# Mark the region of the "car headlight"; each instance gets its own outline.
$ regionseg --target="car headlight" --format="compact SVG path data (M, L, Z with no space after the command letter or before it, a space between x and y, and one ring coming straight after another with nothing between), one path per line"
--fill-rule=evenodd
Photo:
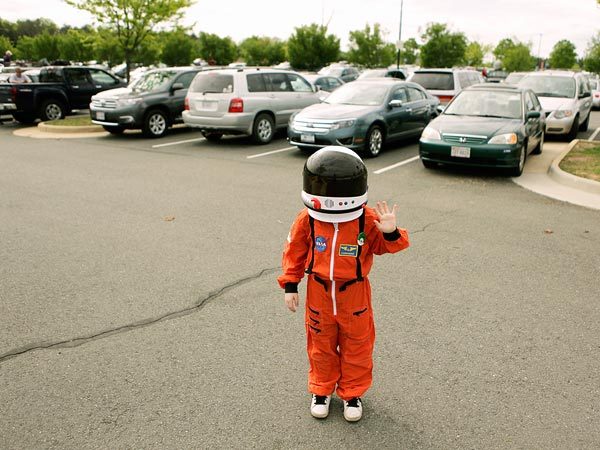
M571 117L573 115L573 111L571 110L556 110L554 113L554 117L557 119L562 119L567 117Z
M428 126L423 130L421 137L421 139L434 140L441 140L441 136L439 131L432 127Z
M140 97L135 97L133 98L121 98L117 100L117 106L125 106L137 104L142 102L144 100Z
M336 130L338 129L351 127L355 124L356 120L354 119L350 119L346 120L343 120L332 123L331 130Z
M516 144L518 141L517 135L514 133L510 133L506 134L503 134L495 136L490 139L488 143L491 144Z

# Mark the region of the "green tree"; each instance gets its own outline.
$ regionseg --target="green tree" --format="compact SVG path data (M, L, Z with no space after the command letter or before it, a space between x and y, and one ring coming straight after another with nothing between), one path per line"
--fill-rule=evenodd
M591 40L586 51L586 54L583 63L584 70L594 73L600 74L600 32L598 32Z
M276 38L266 37L251 36L240 43L239 48L240 57L249 65L268 66L276 64L286 60L286 47L284 42Z
M215 34L211 34L203 32L199 35L200 56L207 62L218 65L226 65L232 62L237 58L238 50L237 46L233 40L229 37L222 38Z
M109 65L113 66L122 63L124 60L124 56L123 49L118 44L118 39L112 30L105 28L98 28L96 34L96 38L94 42L94 50L95 58L102 61L106 61Z
M577 62L576 46L573 43L567 40L561 40L555 44L549 56L549 64L551 68L564 69L571 69Z
M15 49L12 44L10 40L7 36L1 35L0 36L0 55L3 55L6 50L10 50L13 54L13 56L15 59L19 56L15 54Z
M335 35L327 34L327 27L315 24L295 28L295 31L288 40L288 54L291 65L298 70L315 70L324 66L331 62L338 60L340 53L340 40Z
M44 18L40 18L32 20L18 20L15 25L15 31L18 38L24 36L29 36L34 37L44 33L49 34L54 34L58 33L58 26L52 21L48 19Z
M13 46L18 39L16 32L16 28L14 23L0 18L0 36L4 36L10 41ZM8 48L0 47L3 52Z
M96 32L85 31L76 29L69 29L69 30L59 35L58 34L59 43L60 58L71 61L78 61L83 62L95 59L95 53L94 44L96 37Z
M452 67L463 63L467 44L467 39L463 33L453 33L448 30L446 24L436 23L429 24L425 32L422 36L424 43L420 49L421 65L425 67Z
M367 67L386 67L390 65L395 61L396 49L393 44L385 42L382 36L380 25L375 23L372 30L368 23L363 30L350 31L350 48L347 54L349 62Z
M515 43L513 47L506 49L503 60L503 67L507 72L520 71L530 71L535 68L537 60L531 53L530 47L523 43Z
M197 40L193 37L187 34L184 29L178 29L171 32L163 33L159 36L162 43L161 55L160 60L165 64L169 66L177 66L190 65L193 61L198 48Z
M404 43L400 55L401 62L405 64L415 64L417 60L420 47L415 38L408 38Z
M484 48L479 42L473 41L468 44L465 51L465 55L464 59L466 65L475 67L483 65L484 52L485 54Z
M144 43L152 31L164 24L171 23L176 24L182 17L182 9L188 7L192 4L192 0L63 0L68 4L91 14L99 24L103 25L114 32L118 44L122 49L127 67L127 76L128 80L132 61L140 56L141 52L145 50Z
M504 59L508 50L514 48L516 44L511 38L503 38L497 45L494 49L493 53L497 60L502 62Z

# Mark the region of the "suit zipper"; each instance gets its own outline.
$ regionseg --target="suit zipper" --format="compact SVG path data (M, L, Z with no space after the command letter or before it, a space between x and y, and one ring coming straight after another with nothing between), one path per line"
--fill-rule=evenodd
M332 295L333 311L333 315L336 316L337 315L336 292L336 283L334 279L334 262L335 258L336 244L338 232L338 223L333 223L334 229L334 234L332 242L331 254L330 263L330 279L332 283L332 287L331 291Z

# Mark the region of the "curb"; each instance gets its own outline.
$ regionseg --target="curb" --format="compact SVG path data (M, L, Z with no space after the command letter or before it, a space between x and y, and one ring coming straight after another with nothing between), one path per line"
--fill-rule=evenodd
M104 129L99 125L68 126L60 125L52 125L42 122L37 125L37 128L41 131L49 133L83 133L104 132Z
M581 144L581 145L586 146L588 145L597 146L597 142L593 141L579 140L578 139L571 141L566 150L561 153L558 157L553 160L548 170L548 174L555 182L593 194L600 194L600 182L576 176L566 172L559 168L559 164L569 152Z

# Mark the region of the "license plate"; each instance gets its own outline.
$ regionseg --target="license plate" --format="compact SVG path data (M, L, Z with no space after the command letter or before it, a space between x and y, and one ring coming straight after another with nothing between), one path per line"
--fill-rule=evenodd
M201 101L199 105L199 110L210 111L216 111L218 103L215 101Z
M315 141L315 137L314 135L306 134L301 134L301 142L312 143L316 142Z
M105 120L105 113L103 112L96 112L96 119L101 120Z
M452 146L451 149L451 156L454 157L466 158L470 158L470 151L471 149L467 147L462 147Z

